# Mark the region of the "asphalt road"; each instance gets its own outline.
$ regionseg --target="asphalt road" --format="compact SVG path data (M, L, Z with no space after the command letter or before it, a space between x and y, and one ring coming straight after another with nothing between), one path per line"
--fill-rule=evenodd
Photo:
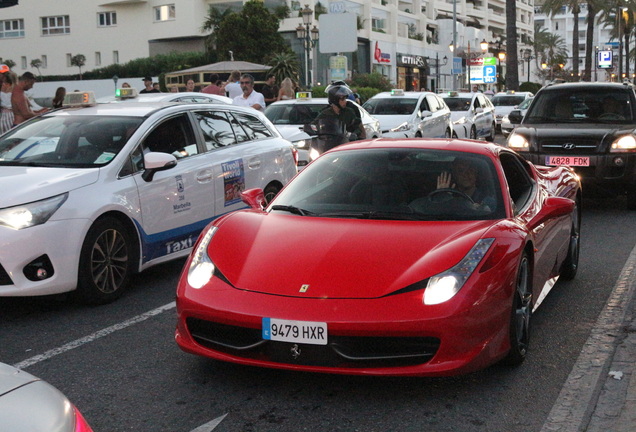
M175 287L183 261L167 264L146 271L135 279L133 288L119 302L99 307L85 307L70 303L61 298L0 298L0 362L18 365L58 387L77 405L97 432L140 431L164 432L295 431L402 431L527 432L540 430L636 241L633 212L626 211L624 200L586 197L583 204L581 267L575 281L558 283L533 317L533 331L529 358L520 368L509 368L496 365L478 373L452 378L391 378L353 377L300 373L243 367L200 358L181 352L174 342L175 310L173 306Z

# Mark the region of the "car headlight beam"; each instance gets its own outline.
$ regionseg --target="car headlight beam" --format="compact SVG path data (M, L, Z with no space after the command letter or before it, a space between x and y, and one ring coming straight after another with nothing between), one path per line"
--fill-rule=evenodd
M42 200L2 209L0 209L0 225L8 227L17 230L27 228L45 223L60 207L64 203L68 197L68 193L59 195Z
M632 151L636 150L636 138L632 135L626 135L619 138L612 143L610 151L613 152L617 152Z
M529 142L524 136L517 134L513 133L510 137L508 141L508 147L514 150L519 151L528 151L530 146Z
M217 228L212 226L204 235L193 254L188 272L187 279L188 283L192 288L199 289L201 288L210 281L215 271L215 267L208 254L207 251L209 244Z
M455 266L445 271L430 278L424 292L423 301L425 305L433 305L442 303L447 301L457 294L464 284L472 274L486 254L494 241L493 237L479 240L462 260Z

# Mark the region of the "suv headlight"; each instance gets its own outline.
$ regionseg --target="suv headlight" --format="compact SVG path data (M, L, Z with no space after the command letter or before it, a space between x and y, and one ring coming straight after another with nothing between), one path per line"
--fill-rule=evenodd
M12 207L0 209L0 224L13 229L18 230L38 225L43 224L55 213L68 197L68 193L64 193L53 197L38 201Z
M523 135L512 133L508 140L508 147L514 150L519 151L528 151L530 146L528 141Z
M411 125L407 122L405 122L396 127L391 129L391 132L400 132L407 131L411 129Z
M626 135L619 138L613 142L610 148L610 152L619 152L632 151L636 150L636 138L632 135Z

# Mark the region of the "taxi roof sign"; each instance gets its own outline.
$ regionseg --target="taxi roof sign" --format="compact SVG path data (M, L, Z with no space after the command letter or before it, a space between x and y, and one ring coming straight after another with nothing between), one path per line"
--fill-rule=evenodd
M116 91L115 96L122 99L127 98L134 98L138 96L138 93L136 89L132 88L117 88Z
M296 99L298 99L307 100L312 98L312 92L304 91L300 92L296 92Z
M76 92L70 92L65 95L63 103L63 107L79 107L92 106L96 105L96 100L95 95L93 91L86 91L82 92L78 91Z
M392 89L390 93L392 97L393 96L404 96L404 90L402 89Z

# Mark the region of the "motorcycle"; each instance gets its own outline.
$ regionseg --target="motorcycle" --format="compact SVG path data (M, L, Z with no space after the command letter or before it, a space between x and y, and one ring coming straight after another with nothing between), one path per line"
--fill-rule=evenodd
M357 134L347 131L346 125L342 121L335 117L325 117L304 125L303 131L312 137L310 147L310 158L313 160L323 153L339 145L358 139ZM361 121L359 118L354 123L350 128L355 130Z

